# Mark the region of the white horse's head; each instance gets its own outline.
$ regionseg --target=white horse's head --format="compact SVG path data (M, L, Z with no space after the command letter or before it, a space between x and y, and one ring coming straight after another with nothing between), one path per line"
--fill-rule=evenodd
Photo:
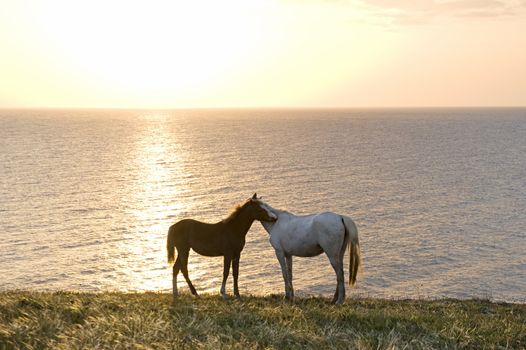
M268 216L272 218L272 220L266 221L260 221L266 231L270 233L270 230L274 225L278 219L278 211L276 210L266 203L262 201L261 197L257 197L256 192L250 200L253 201L257 201L258 205L268 213Z
M278 218L277 216L271 208L270 206L269 206L261 200L261 197L258 198L256 193L254 193L254 194L249 200L251 204L256 206L265 213L264 218L263 220L259 220L263 223L264 222L271 223L275 222Z

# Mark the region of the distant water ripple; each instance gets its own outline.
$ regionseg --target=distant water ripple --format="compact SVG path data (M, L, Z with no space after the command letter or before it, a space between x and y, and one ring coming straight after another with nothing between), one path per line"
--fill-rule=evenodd
M330 210L351 216L359 227L364 271L351 295L397 298L479 297L526 303L526 109L519 109L398 110L300 111L289 110L221 111L6 111L0 113L0 289L76 290L89 291L112 290L170 290L171 272L166 263L165 238L169 225L188 216L212 223L224 218L234 206L256 192L272 205L300 214ZM248 241L241 258L240 283L241 293L264 294L283 290L281 272L265 232L256 221L247 237ZM299 295L333 294L336 279L325 255L314 258L295 258L294 285ZM200 292L218 293L222 274L222 258L203 258L193 253L190 258L190 275ZM186 289L183 279L179 279L182 291Z

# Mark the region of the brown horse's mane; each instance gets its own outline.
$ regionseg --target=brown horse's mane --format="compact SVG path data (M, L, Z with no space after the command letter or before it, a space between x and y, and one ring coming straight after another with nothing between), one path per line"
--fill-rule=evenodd
M227 223L231 222L233 219L237 217L242 208L246 203L242 205L237 205L231 213L224 219L221 222L226 224Z
M221 220L221 223L228 223L235 219L243 208L250 202L250 199L245 202L245 203L237 205L233 210L225 219Z

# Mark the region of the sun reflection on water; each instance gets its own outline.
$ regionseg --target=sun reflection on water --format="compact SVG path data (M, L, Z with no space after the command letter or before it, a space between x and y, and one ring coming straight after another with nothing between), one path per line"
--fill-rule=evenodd
M168 289L172 282L168 277L170 271L167 267L165 246L166 232L173 219L186 210L185 202L181 200L181 183L180 178L186 176L182 165L183 161L179 151L179 145L169 131L168 122L169 115L161 112L147 114L143 116L148 122L143 124L145 128L141 133L135 144L135 166L137 173L130 196L133 217L136 224L125 243L128 256L125 258L130 276L129 290L153 290Z

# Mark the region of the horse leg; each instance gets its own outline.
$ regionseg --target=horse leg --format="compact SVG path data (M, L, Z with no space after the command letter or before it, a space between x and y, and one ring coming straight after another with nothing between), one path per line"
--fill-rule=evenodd
M180 264L181 266L180 257L178 256L173 266L173 297L174 299L178 297L177 280L177 276L180 270Z
M335 294L332 303L337 304L342 304L345 298L345 287L344 280L343 263L342 259L339 259L339 255L334 256L329 256L330 262L336 274L337 280L337 285Z
M240 259L240 255L238 254L239 255L235 256L232 262L233 275L234 283L234 293L235 297L240 298L239 290L238 285L239 264Z
M196 296L198 295L195 288L192 283L189 277L188 273L187 264L188 264L189 250L184 251L178 252L178 259L181 258L181 270L188 285L190 289L192 294Z
M290 300L291 300L291 296L290 289L291 284L289 281L288 270L285 257L284 252L275 249L275 253L278 260L280 264L285 284L285 299Z
M226 283L229 273L231 263L232 259L229 255L225 255L224 258L224 263L223 278L220 292L224 300L225 299L227 298L226 291Z
M294 290L292 282L293 278L292 271L292 255L288 254L285 254L286 263L287 265L287 269L289 281L289 292L291 300L295 299L294 298Z
M337 266L341 266L342 272L343 270L343 262L346 249L348 244L347 239L347 237L344 237L344 241L338 255ZM332 301L333 304L337 302L339 294L340 289L344 290L343 291L343 297L341 301L342 303L345 296L345 283L343 283L343 287L340 287L339 283L336 289ZM335 271L337 271L336 268ZM332 261L331 264L332 266ZM333 267L334 269L334 264Z

